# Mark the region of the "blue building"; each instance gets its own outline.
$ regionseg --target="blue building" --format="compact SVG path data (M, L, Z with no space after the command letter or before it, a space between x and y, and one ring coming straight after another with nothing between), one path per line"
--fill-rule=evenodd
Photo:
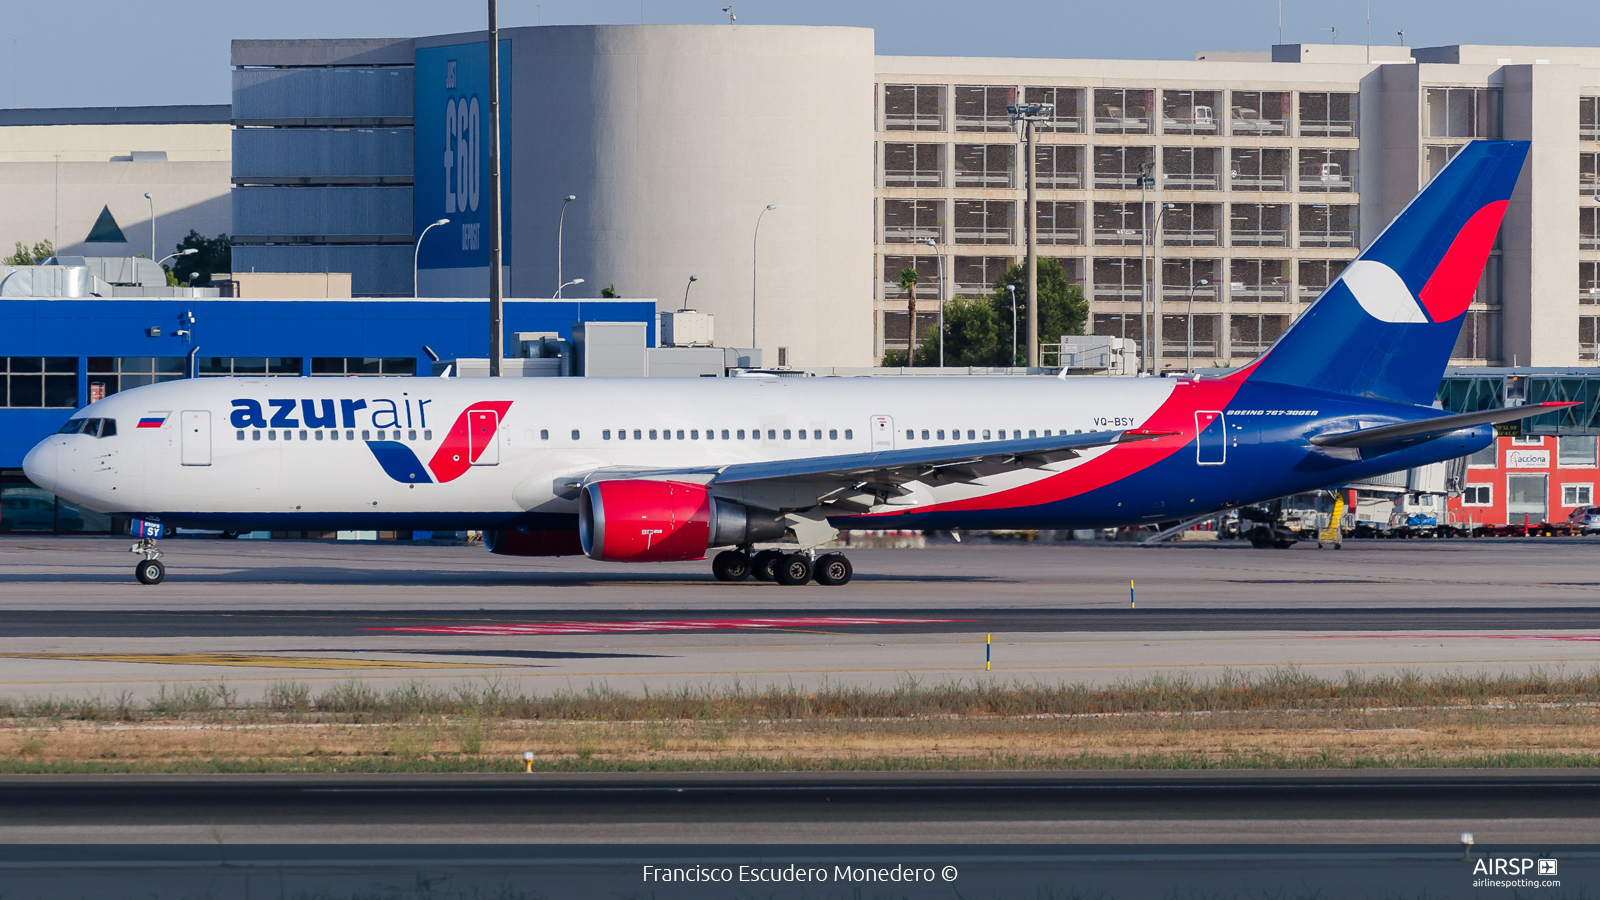
M283 377L337 377L430 374L425 344L443 358L483 358L489 354L488 301L453 299L3 298L0 302L0 532L110 532L109 517L76 508L29 483L20 468L25 452L92 400L147 384L186 377L191 354L197 376L256 375ZM651 300L505 300L505 332L547 332L571 340L574 324L582 322L644 322L647 347L655 344L655 303Z

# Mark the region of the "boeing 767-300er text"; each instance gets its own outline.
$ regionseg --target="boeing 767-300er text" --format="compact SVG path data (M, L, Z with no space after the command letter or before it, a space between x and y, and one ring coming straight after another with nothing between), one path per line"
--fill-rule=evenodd
M853 570L842 554L815 555L840 529L1078 529L1179 520L1458 457L1490 445L1494 424L1550 411L1552 404L1451 415L1430 406L1528 151L1526 142L1470 142L1261 357L1242 370L1179 377L563 379L482 378L201 378L139 387L93 403L29 452L23 466L32 482L84 507L135 521L142 583L159 583L165 574L154 539L173 526L252 530L482 530L491 552L527 556L578 554L616 562L695 560L720 547L711 567L719 579L844 584ZM756 543L790 547L754 552Z

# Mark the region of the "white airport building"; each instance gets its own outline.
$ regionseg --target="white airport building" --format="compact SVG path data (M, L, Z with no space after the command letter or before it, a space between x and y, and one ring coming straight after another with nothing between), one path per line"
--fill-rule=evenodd
M1532 155L1457 349L1456 365L1570 367L1600 363L1600 49L1547 47L1282 45L1251 52L1199 52L1192 61L877 56L871 29L788 26L539 26L503 30L500 50L507 297L656 296L663 312L686 305L715 315L717 344L761 347L767 366L866 366L907 343L910 331L899 271L918 270L918 333L932 334L939 297L982 293L1025 252L1025 157L1005 106L1018 100L1054 104L1035 145L1039 253L1058 262L1089 298L1091 334L1149 339L1161 368L1238 364L1266 347L1460 146L1475 137L1531 139ZM487 291L486 185L487 49L483 32L404 39L235 41L232 49L231 212L235 272L349 272L355 296L409 296L415 286L422 296L481 296ZM53 148L24 110L0 112L0 188L37 218L52 189ZM141 133L95 166L147 167L161 149L175 166L217 122L170 123L171 141ZM57 226L67 249L89 231L102 203L84 195ZM0 229L5 246L55 232L32 220ZM143 200L106 168L104 195ZM197 199L222 179L196 169ZM142 237L138 217L125 232L136 250Z

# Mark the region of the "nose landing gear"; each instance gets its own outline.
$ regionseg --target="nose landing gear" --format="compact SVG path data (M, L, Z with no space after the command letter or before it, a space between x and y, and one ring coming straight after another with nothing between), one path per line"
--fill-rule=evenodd
M165 567L160 561L161 551L157 549L155 541L146 537L130 548L130 553L143 554L145 558L136 565L135 576L139 583L147 585L153 585L161 583L164 579L165 573Z

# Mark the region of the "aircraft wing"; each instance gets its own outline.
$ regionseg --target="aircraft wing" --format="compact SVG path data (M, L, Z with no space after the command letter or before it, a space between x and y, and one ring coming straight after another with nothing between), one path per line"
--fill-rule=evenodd
M1524 419L1579 404L1575 402L1546 402L1537 404L1442 416L1411 422L1375 426L1334 433L1320 434L1309 438L1312 444L1325 447L1358 448L1385 445L1408 439L1438 437L1460 429L1485 424L1494 424Z

